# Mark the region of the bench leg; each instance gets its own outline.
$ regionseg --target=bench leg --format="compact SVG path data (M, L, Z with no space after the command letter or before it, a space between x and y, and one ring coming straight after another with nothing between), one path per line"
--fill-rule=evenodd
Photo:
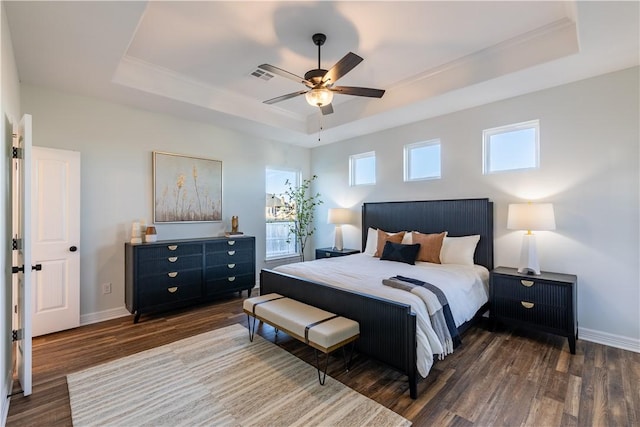
M329 357L329 353L325 353L325 364L322 377L321 378L321 373L319 360L318 355L318 350L314 348L315 355L316 361L316 365L318 374L318 378L320 385L324 385L325 383L327 369L328 365Z
M348 360L346 357L345 346L342 346L342 350L343 358L345 366L345 372L349 372L350 365L352 360L353 352L353 350L355 346L355 342L352 342L351 345Z
M248 324L250 342L253 342L256 330L256 324L257 318L254 317L247 314Z

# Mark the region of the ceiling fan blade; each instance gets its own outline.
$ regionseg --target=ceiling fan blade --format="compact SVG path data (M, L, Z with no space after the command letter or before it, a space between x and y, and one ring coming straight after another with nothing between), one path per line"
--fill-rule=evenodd
M385 94L385 90L369 88L358 87L340 86L335 86L330 88L331 91L336 92L341 94L368 97L380 98Z
M322 113L322 115L326 115L331 114L334 112L332 105L333 104L327 104L327 105L320 107L320 109Z
M306 90L302 90L302 91L295 92L274 98L264 101L263 102L263 103L268 104L272 104L292 98L306 93L307 91Z
M322 83L334 84L337 80L346 74L363 61L363 58L351 52L349 52L324 75L322 79Z
M306 80L302 77L299 76L277 67L273 66L269 64L262 64L257 67L259 68L277 75L290 79L303 84L309 87L315 86L310 81Z

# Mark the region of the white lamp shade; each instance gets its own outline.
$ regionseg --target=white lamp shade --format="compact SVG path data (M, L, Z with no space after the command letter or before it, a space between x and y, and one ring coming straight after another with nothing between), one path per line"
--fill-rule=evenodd
M350 223L351 217L351 212L349 209L341 208L330 208L328 211L328 224L346 224Z
M507 228L514 230L540 231L555 230L555 219L553 207L551 203L527 203L523 204L509 204L508 211Z

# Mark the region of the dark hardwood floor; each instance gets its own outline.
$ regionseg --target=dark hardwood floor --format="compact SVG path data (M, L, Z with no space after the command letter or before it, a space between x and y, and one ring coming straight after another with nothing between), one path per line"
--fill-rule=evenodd
M351 371L343 372L341 360L333 358L329 367L329 375L409 419L417 426L485 426L490 425L573 426L640 426L640 354L578 340L576 355L570 355L566 339L549 335L501 329L492 332L483 324L469 328L463 337L463 346L444 360L436 362L429 376L419 382L419 399L410 400L406 377L377 362L355 353ZM71 419L66 374L190 336L236 323L246 325L246 317L242 312L240 297L231 297L213 304L181 311L143 316L139 324L132 324L133 316L112 320L36 338L33 342L33 394L27 398L17 394L11 398L7 426L56 426L71 425ZM277 344L309 363L314 363L313 352L306 346L280 333ZM273 341L273 329L263 325L259 334Z

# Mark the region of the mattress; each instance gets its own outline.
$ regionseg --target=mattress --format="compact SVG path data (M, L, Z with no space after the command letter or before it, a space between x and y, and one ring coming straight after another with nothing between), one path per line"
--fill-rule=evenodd
M472 319L481 306L488 301L488 292L489 272L485 267L477 265L439 264L419 262L413 265L392 261L381 260L366 254L357 254L348 256L319 259L314 261L289 264L276 267L276 271L328 284L337 287L383 298L410 305L412 310L416 314L417 326L417 370L425 378L433 365L434 356L444 357L444 348L432 327L426 305L421 298L413 293L383 285L382 280L399 275L413 278L430 283L440 288L447 298L456 326Z

